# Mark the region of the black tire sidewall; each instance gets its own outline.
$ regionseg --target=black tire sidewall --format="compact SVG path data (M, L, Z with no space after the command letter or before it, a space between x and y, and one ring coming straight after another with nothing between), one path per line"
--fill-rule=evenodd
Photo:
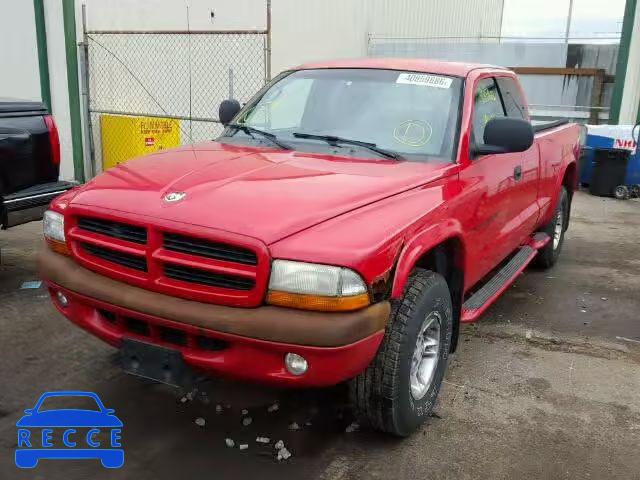
M446 281L441 275L431 273L437 277L435 283L422 291L417 304L417 308L413 311L401 346L399 358L400 363L398 381L398 396L394 410L396 427L398 432L407 435L419 427L432 412L446 371L452 335L452 310L450 294ZM424 320L433 311L438 311L441 317L440 340L440 347L437 366L430 386L426 394L419 401L413 398L410 388L410 372L412 359L418 335Z

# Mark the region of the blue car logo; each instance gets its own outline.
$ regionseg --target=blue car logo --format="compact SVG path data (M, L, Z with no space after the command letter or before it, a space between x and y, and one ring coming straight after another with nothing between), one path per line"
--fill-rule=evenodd
M34 468L40 459L100 459L103 466L109 468L120 468L124 462L124 453L120 443L122 422L113 414L114 410L105 408L96 393L76 391L61 391L59 392L49 392L42 395L34 408L25 410L26 415L17 422L18 432L18 447L15 453L15 464L21 468ZM82 397L95 400L98 409L59 409L47 410L43 408L43 402L53 397ZM63 445L54 445L53 440L54 430L63 430L61 437ZM108 435L108 443L104 438Z

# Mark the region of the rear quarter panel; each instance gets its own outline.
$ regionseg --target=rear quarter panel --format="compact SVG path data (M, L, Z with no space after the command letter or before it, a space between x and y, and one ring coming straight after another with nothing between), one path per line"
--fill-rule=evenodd
M538 201L541 213L539 222L539 226L544 225L550 221L554 211L565 174L570 167L574 173L568 180L568 187L572 192L576 187L576 181L577 163L580 151L579 137L581 127L575 124L569 124L550 129L536 134L535 139L540 151L541 171L539 186Z

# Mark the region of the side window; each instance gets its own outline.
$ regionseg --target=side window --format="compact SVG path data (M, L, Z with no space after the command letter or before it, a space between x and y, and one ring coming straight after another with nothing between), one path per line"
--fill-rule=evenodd
M497 81L504 104L507 116L510 117L528 120L525 103L520 90L514 79L509 77L498 77Z
M483 138L485 126L492 118L500 116L505 116L503 105L494 78L487 78L479 81L476 86L474 94L474 107L472 125L473 140L477 144L483 144Z

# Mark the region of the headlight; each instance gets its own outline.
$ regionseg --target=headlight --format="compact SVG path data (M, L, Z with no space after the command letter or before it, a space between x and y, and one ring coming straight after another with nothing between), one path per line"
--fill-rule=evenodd
M66 244L64 229L64 217L62 214L49 210L44 212L43 221L43 229L45 238L51 249L59 253L66 254L70 253Z
M343 311L361 309L370 303L366 284L357 273L349 269L341 267L283 260L273 260L267 302L273 305L312 310L333 311Z

